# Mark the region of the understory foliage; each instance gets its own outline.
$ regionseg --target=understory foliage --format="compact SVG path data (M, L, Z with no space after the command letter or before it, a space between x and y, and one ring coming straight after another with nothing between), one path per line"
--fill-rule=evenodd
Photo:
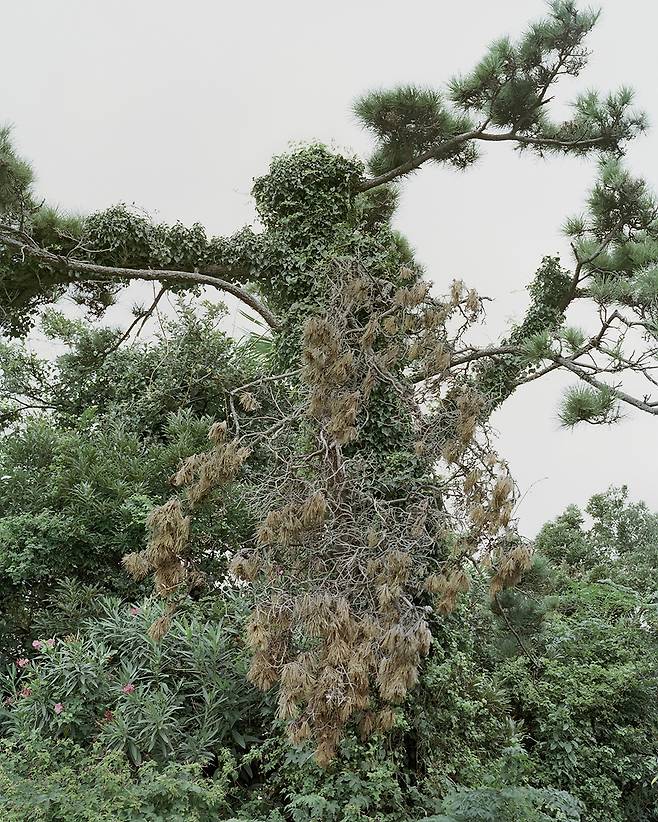
M21 742L0 741L0 805L6 822L24 822L28 819L38 822L54 822L61 819L70 822L116 822L120 820L171 820L175 822L206 822L227 817L226 790L231 764L212 782L203 779L199 767L172 764L160 769L153 763L146 764L135 774L125 759L118 753L105 754L97 750L86 751L68 739L49 743L37 735Z
M218 310L196 316L185 307L178 323L165 328L162 338L102 355L119 338L115 329L96 329L49 315L45 326L54 341L68 345L55 362L42 359L20 344L0 346L0 383L4 424L0 439L0 653L15 657L29 642L33 624L49 618L48 599L61 581L70 577L83 586L98 586L104 592L135 598L144 592L121 571L120 558L142 540L150 511L169 496L168 478L183 458L204 446L209 425L225 402L225 392L249 377L258 357L233 342L217 329ZM190 539L204 543L204 573L224 572L226 549L247 525L243 514L228 500L222 523L207 512L199 518L200 531Z
M236 468L228 426L218 426L184 401L164 427L155 414L150 435L131 429L131 402L139 409L143 397L124 395L121 382L79 422L66 412L72 393L61 410L19 412L12 398L21 396L19 376L31 381L32 369L15 369L5 401L13 413L1 450L6 482L33 497L34 512L46 487L74 524L84 523L98 558L85 564L90 548L62 537L48 555L44 535L32 542L20 589L2 588L8 604L2 634L6 663L0 724L6 744L1 761L3 816L57 819L76 810L87 819L122 817L201 819L300 820L415 822L419 819L652 820L657 812L653 778L658 773L656 695L656 562L658 518L620 489L593 497L584 513L573 507L541 531L524 577L501 591L491 570L472 568L469 590L433 589L421 564L441 560L423 554L402 583L413 608L406 619L424 620L433 638L414 687L401 702L383 697L378 669L370 686L372 727L364 726L365 710L341 726L330 763L316 764L318 739L289 741L292 723L281 707L290 701L289 680L263 694L245 681L267 649L254 644L254 616L264 609L260 587L272 584L278 597L291 589L280 578L296 569L294 553L285 539L250 540L254 529L286 527L290 519L261 517L291 479L274 470L266 484L258 467L267 464L267 449L257 440L242 466L237 490L221 483L223 470ZM120 572L119 560L127 545L147 554L154 538L162 543L163 513L183 528L187 548L176 554L176 573L205 576L205 586L184 599L178 591L154 599ZM397 495L426 481L420 469L373 447L371 468L382 488L377 510L395 513L420 551L427 536L411 534L418 513L398 510ZM36 425L85 455L95 503L89 509L57 479L68 463L50 456L36 474L32 438ZM49 374L56 384L74 366L81 404L97 372L79 342L110 334L80 325ZM304 640L300 628L287 653L314 654L327 664L341 635L328 631ZM222 390L230 412L232 398L240 427L260 435L241 385ZM126 350L135 373L152 373L152 351L167 342L155 340ZM454 517L469 498L445 496L447 510L433 516L449 525L454 547L465 537ZM391 583L367 576L351 581L350 620L368 591ZM249 383L257 356L240 345L229 359ZM144 499L134 532L121 519L124 500ZM169 339L199 341L185 312ZM33 516L26 509L22 529L9 512L2 525L23 539ZM125 438L129 433L143 470L127 469ZM286 399L257 386L254 398L264 408ZM19 344L9 344L4 354L11 363L29 355ZM171 373L168 391L181 398L184 373ZM327 490L308 507L315 516L333 499ZM292 691L302 715L316 696ZM309 435L317 421L306 415L295 436ZM362 550L378 559L388 549L365 541ZM422 442L422 430L409 423L409 442ZM121 495L99 495L121 477ZM214 425L215 446L204 452L208 429ZM297 599L288 612L305 627ZM345 445L345 462L354 458L356 439ZM302 395L308 404L317 384L308 381ZM302 552L308 518L294 544ZM308 498L308 480L302 476L300 502ZM21 591L33 593L34 605L28 609ZM7 563L19 556L5 542ZM51 561L50 579L36 572ZM207 403L214 401L215 383L209 382ZM123 440L111 433L121 418ZM341 613L329 610L329 630ZM178 503L166 502L173 485ZM81 796L93 794L81 811Z
M6 129L0 132L0 420L0 651L3 657L0 768L0 808L7 819L241 819L247 822L468 822L485 821L651 822L657 818L656 608L658 519L619 488L592 498L585 515L571 507L531 543L519 534L514 514L519 495L505 458L497 454L488 418L521 385L561 368L577 381L564 398L560 417L565 425L611 423L624 405L658 415L651 391L658 330L658 209L649 188L622 165L625 146L646 127L629 91L581 94L564 122L550 116L555 85L562 76L579 77L588 56L585 39L597 19L568 0L555 0L518 41L498 40L472 71L449 81L445 92L413 87L377 90L356 101L355 112L376 143L368 164L313 143L276 157L252 190L260 224L227 237L209 237L202 226L164 225L123 204L86 216L65 216L44 204ZM461 281L433 283L393 224L399 181L428 162L471 168L482 145L505 143L541 155L597 156L598 174L583 215L566 221L573 259L544 256L530 285L526 315L489 347L475 344L485 299ZM153 298L123 331L96 323L131 279L153 283ZM233 294L261 331L234 340L219 330L223 307L206 299L208 289ZM37 321L59 355L41 359L23 339ZM597 318L587 331L568 326L568 312L576 300L587 300ZM51 306L66 295L88 312L87 320L69 319ZM649 392L632 395L621 384L627 375L646 378ZM175 318L162 316L168 299Z
M486 580L478 574L451 614L430 617L434 641L412 694L391 712L391 728L361 741L359 729L346 728L329 767L317 766L311 740L291 747L274 698L264 697L243 682L250 658L241 627L247 621L251 594L233 580L221 598L205 597L173 614L168 632L159 641L148 637L148 628L163 612L163 604L148 598L135 602L85 597L79 586L58 592L50 611L60 630L50 636L36 628L24 657L11 661L4 682L0 724L5 741L0 760L2 818L83 819L111 819L110 808L120 818L170 818L169 801L183 819L241 819L249 822L382 820L388 822L503 820L592 820L596 822L650 822L658 812L658 797L652 782L658 770L655 654L658 641L655 584L636 575L635 566L654 568L658 539L658 515L628 501L623 488L593 497L588 507L593 524L586 528L583 515L574 506L541 531L531 567L520 584L489 599ZM91 798L72 815L86 792ZM77 591L77 611L70 607Z

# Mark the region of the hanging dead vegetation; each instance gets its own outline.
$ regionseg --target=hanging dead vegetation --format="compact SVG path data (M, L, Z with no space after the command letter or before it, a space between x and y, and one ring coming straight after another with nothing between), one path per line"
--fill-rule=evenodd
M213 490L230 482L237 474L250 451L234 440L227 441L227 427L225 423L216 423L210 429L209 438L213 446L209 451L194 455L185 460L170 482L175 488L185 487L185 495L181 498L175 496L151 512L146 523L149 533L147 547L142 551L124 555L122 562L128 573L138 581L153 573L155 592L169 602L167 610L151 627L149 632L153 639L160 639L167 631L178 602L194 590L203 586L204 579L189 551L190 514ZM182 512L185 507L187 515Z
M492 595L516 581L530 563L530 549L513 532L514 485L505 463L492 451L486 426L485 399L473 388L465 335L483 311L479 296L457 281L444 301L433 298L413 271L403 268L396 283L372 277L358 263L343 260L332 268L329 309L308 319L303 330L300 370L287 373L286 401L276 399L277 419L265 415L260 427L253 422L261 406L257 386L238 394L242 411L250 416L250 431L241 434L235 406L229 419L211 428L212 450L186 460L172 481L182 494L155 511L150 518L150 542L145 551L125 557L126 568L138 578L153 572L157 592L166 597L190 586L193 565L187 551L190 512L215 489L232 481L253 448L271 456L270 471L241 486L243 499L258 523L252 539L230 562L231 575L253 586L256 604L248 622L246 640L252 655L248 679L262 691L278 686L278 712L295 744L312 739L320 765L331 762L347 722L356 722L362 739L393 727L395 707L416 684L422 660L430 653L432 615L449 613L470 584L470 573L479 568L490 574ZM277 377L268 375L260 388L273 391ZM395 465L407 465L407 473L389 478Z

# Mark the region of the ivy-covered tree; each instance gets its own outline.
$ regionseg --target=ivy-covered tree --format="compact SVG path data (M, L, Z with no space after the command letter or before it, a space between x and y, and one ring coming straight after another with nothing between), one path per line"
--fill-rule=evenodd
M231 566L232 575L252 584L254 606L247 637L253 654L249 680L265 691L279 683L278 713L295 742L313 738L318 762L329 765L349 724L355 721L363 738L392 727L395 706L417 682L422 659L428 655L440 614L451 612L474 567L487 566L493 598L518 580L531 563L531 549L513 527L514 485L505 462L493 452L487 418L520 385L559 368L573 373L580 382L567 396L561 413L565 424L611 422L621 402L656 415L658 403L629 393L619 382L627 372L640 372L652 384L658 261L658 223L654 198L621 164L625 145L646 127L626 88L603 97L590 91L576 99L569 119L559 122L550 116L554 88L563 75L578 77L587 60L586 40L597 14L579 11L571 0L554 0L547 18L532 25L518 41L498 40L470 74L451 80L444 92L408 87L374 92L357 101L354 110L377 144L368 165L314 144L273 160L269 174L255 181L253 192L261 225L228 238L208 237L201 226L161 225L122 206L83 218L64 217L37 200L30 171L3 132L0 144L0 297L6 333L25 334L39 310L67 293L98 316L129 280L158 282L154 304L139 311L136 321L147 320L164 292L198 294L203 285L234 295L270 327L272 355L260 372L224 391L225 405L210 428L211 447L182 460L172 480L177 492L148 515L149 544L125 554L124 565L137 581L153 574L156 591L168 601L167 611L151 626L151 637L163 637L186 596L200 587L205 554L194 542L194 526L213 504L238 498L251 527L240 538ZM444 285L445 296L434 295L407 243L391 227L397 188L404 177L428 163L473 167L483 144L504 142L537 154L598 155L601 169L583 217L567 221L574 256L569 267L545 257L529 289L532 298L523 322L496 345L478 348L468 334L482 316L482 298L459 282ZM570 305L583 298L596 304L600 323L588 333L565 325ZM25 400L15 390L12 407Z
M553 0L548 17L531 25L516 43L505 37L495 42L471 72L452 79L444 90L403 87L369 93L355 103L355 113L377 142L368 164L330 152L318 145L275 159L268 175L256 181L253 190L262 230L246 228L229 238L208 237L202 226L159 225L121 205L84 218L64 216L41 202L34 193L32 169L14 152L7 129L0 140L0 236L3 325L9 333L24 333L40 307L67 293L99 315L129 280L155 281L165 291L195 291L202 285L231 293L264 318L280 344L292 345L305 318L328 305L327 262L346 256L359 258L370 271L390 280L399 265L413 263L409 247L389 226L400 181L427 163L473 167L484 144L504 142L542 156L595 154L601 157L601 175L588 200L586 216L567 221L567 231L573 238L574 265L565 270L554 260L545 260L530 289L532 301L525 319L500 346L468 352L485 363L483 380L490 408L499 403L525 378L538 374L529 364L571 370L584 384L567 398L565 422L608 420L619 400L654 413L652 403L629 395L611 382L601 383L596 374L646 368L650 360L622 353L629 327L653 343L654 268L657 262L655 204L643 181L634 179L620 164L626 144L645 128L645 117L632 108L632 94L626 87L607 96L588 91L575 100L572 117L559 123L549 115L556 85L563 76L578 77L588 61L586 41L598 14L579 10L571 0ZM573 329L559 336L569 305L580 299L592 299L600 306L601 328L589 336Z

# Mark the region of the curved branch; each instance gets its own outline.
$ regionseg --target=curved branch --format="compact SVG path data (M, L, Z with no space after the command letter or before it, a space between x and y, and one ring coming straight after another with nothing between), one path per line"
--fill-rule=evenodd
M182 271L163 269L137 269L101 265L56 254L37 245L28 237L5 226L0 226L0 243L12 246L37 259L54 266L89 275L89 279L113 280L117 279L138 280L178 283L187 282L191 284L207 285L231 294L258 313L273 330L279 328L280 324L276 316L253 295L242 287L207 273Z
M448 152L471 139L474 139L483 132L479 129L463 133L431 147L431 148L391 170L375 177L363 180L359 186L359 191L366 191L389 182L418 168L427 161L435 158L441 152Z
M394 180L417 169L426 162L433 159L440 159L440 154L449 152L470 140L476 140L496 142L515 142L519 145L524 145L537 147L573 149L582 148L595 148L609 143L610 137L587 138L570 140L561 140L556 138L536 137L521 135L513 131L501 133L485 132L482 127L455 136L433 146L425 151L393 169L375 177L361 181L358 191L366 191Z
M460 352L451 357L449 367L453 367L466 364L484 358L494 358L503 355L519 355L523 350L519 345L510 345L506 344L501 346L491 346L480 349L474 349L471 351ZM412 375L412 380L416 386L439 375L440 371L430 373Z
M619 401L653 415L658 415L658 404L650 403L647 397L642 400L597 379L579 363L574 360L597 347L605 330L618 315L615 311L604 325L600 333L577 351L574 357L568 358L555 353L546 355L545 359L549 360L551 364L516 381L515 387L528 383L558 369L566 369L591 386L599 390L607 390ZM480 359L522 355L524 351L522 346L505 345L497 347L492 346L459 354L451 360L450 367L467 364ZM436 375L427 375L414 381L418 385ZM604 369L594 369L594 373L604 373Z

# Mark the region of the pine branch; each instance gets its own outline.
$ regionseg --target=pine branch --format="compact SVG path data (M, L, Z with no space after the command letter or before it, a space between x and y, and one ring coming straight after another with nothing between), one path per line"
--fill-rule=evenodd
M640 399L598 380L588 369L597 374L606 373L607 369L594 365L587 365L578 362L578 358L595 350L601 350L600 345L605 332L615 319L621 319L616 310L603 324L599 333L570 357L565 357L556 353L546 352L545 359L549 360L550 364L516 381L515 388L528 383L559 369L565 369L571 372L590 385L598 390L607 391L619 401L653 415L658 415L658 405L648 401L648 397ZM469 364L478 360L487 358L504 360L508 356L519 357L525 354L524 346L512 345L502 345L461 352L451 358L450 368ZM642 373L652 383L657 384L646 372L646 368L639 368L637 364L625 359L624 364L630 369ZM436 375L429 374L415 380L417 386Z
M484 132L480 129L463 133L437 144L393 169L375 177L361 181L359 191L367 191L378 186L385 184L415 170L428 161L436 158L439 153L448 152L471 140L476 138Z
M520 146L529 146L537 148L558 148L567 150L588 149L609 144L611 137L605 136L566 140L561 140L557 138L539 137L522 135L512 131L503 133L487 132L481 128L462 133L435 145L393 169L380 175L362 181L359 187L359 191L367 191L378 186L388 183L417 169L425 163L450 152L461 145L471 140L478 140L488 142L515 142Z
M556 354L549 357L558 365L572 372L582 380L600 391L606 391L613 395L619 401L632 406L647 413L654 415L658 415L658 406L648 402L647 399L641 400L620 390L598 380L589 373L580 365L569 358L565 358Z

